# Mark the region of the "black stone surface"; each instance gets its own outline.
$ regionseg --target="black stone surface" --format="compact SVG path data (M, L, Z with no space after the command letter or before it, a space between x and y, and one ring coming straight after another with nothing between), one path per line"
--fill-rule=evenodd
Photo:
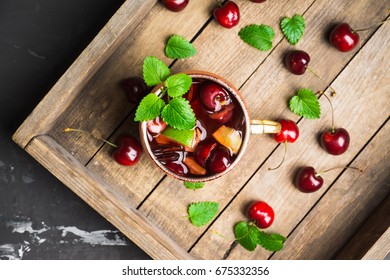
M0 0L0 259L150 259L148 255L120 233L110 224L12 141L11 136L28 115L121 5L125 0Z

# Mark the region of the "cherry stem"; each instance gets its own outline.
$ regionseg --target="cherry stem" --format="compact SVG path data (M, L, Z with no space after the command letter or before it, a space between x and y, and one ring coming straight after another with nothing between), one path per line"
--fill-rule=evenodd
M219 236L225 239L229 239L218 232L212 229L211 228L210 232Z
M306 69L310 71L308 72L310 72L316 77L325 83L327 83L327 82L315 73L311 68L306 66ZM331 95L334 96L336 95L336 92L332 86L328 84L328 87L333 91Z
M64 128L63 131L66 132L78 132L88 134L95 138L96 139L101 141L107 144L113 146L111 147L117 148L118 146L113 143L106 140L93 134L90 132L85 131L80 129L70 128Z
M329 98L324 92L320 91L319 93L321 97L322 94L328 101L331 107L332 122L331 131L333 133L335 133L334 114L334 110L333 105L330 99Z
M326 173L333 170L340 169L352 169L356 170L360 172L363 172L363 170L359 168L355 167L346 166L344 167L335 167L322 171L316 173L315 176L318 177L325 173Z
M353 31L353 32L357 33L355 32L360 32L369 30L380 26L386 22L390 20L390 18L387 19L376 24L372 26L366 28L354 30ZM389 11L390 13L390 10Z
M287 143L289 142L285 141L284 142L284 154L282 160L279 164L279 165L273 168L268 168L268 171L275 170L279 168L283 163L284 162L287 151Z
M223 5L221 0L215 0L220 7L222 7L222 5Z

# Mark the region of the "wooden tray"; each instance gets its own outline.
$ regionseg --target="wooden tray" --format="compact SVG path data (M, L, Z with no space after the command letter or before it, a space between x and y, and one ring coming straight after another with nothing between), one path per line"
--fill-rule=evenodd
M128 0L123 5L24 122L14 135L15 141L66 185L151 256L157 259L332 259L337 255L389 193L390 141L390 89L389 85L390 23L360 33L361 40L357 50L343 54L329 45L327 38L330 28L336 23L346 21L356 28L364 28L387 18L390 1L338 0L267 1L261 4L237 0L242 15L239 25L231 29L223 29L211 17L215 2L208 0L191 1L188 7L180 13L169 12L156 0ZM231 81L243 93L253 118L279 119L286 118L299 122L300 140L288 146L285 164L275 171L268 171L269 167L276 166L283 156L283 146L278 145L270 136L251 136L246 154L232 172L196 191L187 190L182 183L166 176L144 155L139 165L130 168L117 165L111 158L112 148L86 135L63 133L64 127L74 127L90 131L112 141L125 132L138 136L138 124L133 121L134 106L129 104L119 85L125 77L141 75L143 58L149 55L157 56L171 66L172 72L195 69L211 71ZM335 114L336 125L346 128L351 136L351 146L345 154L335 157L324 152L318 143L318 134L331 125L331 110L325 98L320 98L322 117L317 120L301 119L287 108L287 102L297 89L305 87L315 90L327 90L328 83L337 90L337 96L332 98ZM275 223L266 231L279 233L288 237L283 250L273 254L260 248L251 253L238 245L230 250L234 239L233 228L236 223L245 219L244 213L245 206L254 199L266 200L276 211ZM297 168L308 164L322 170L337 166L354 166L364 169L363 173L352 170L337 169L324 175L325 185L318 191L309 195L299 192L292 183ZM243 43L237 33L243 27L252 23L272 25L276 34L272 51L261 52ZM205 227L195 227L185 218L188 204L196 201L215 201L220 203L219 215ZM163 53L166 39L173 34L178 34L192 41L199 54L187 60L171 61ZM282 64L284 52L295 48L304 50L311 55L310 65L323 81L308 73L298 76L289 73ZM302 39L294 48L284 39L278 26L280 19L297 13L305 16L307 28ZM389 251L388 237L382 246Z

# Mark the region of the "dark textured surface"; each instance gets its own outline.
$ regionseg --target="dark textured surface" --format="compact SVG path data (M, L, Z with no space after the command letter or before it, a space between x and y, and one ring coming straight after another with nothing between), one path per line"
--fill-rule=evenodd
M11 136L17 128L120 6L124 0L101 0L97 1L85 0L0 0L0 259L150 259L147 255L129 240L119 233L116 229L54 177L12 141Z

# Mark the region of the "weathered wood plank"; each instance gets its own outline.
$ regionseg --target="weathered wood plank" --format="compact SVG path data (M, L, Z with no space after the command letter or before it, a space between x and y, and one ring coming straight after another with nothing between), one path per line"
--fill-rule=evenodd
M229 238L223 239L209 231L200 241L191 252L195 255L210 258L221 258L230 247L232 238L232 229L235 223L245 219L243 212L246 205L255 199L267 200L275 211L277 216L271 230L285 235L289 234L324 193L341 171L332 171L325 176L325 186L314 194L305 194L298 191L292 184L296 169L301 166L312 165L318 170L325 170L332 167L347 165L364 146L370 138L385 121L389 115L390 109L388 84L389 76L388 69L390 65L386 58L389 54L389 48L382 48L389 45L389 25L384 25L378 31L337 78L332 86L339 89L339 95L332 100L335 110L336 125L344 127L350 132L352 142L350 148L344 155L337 157L326 154L319 146L317 137L319 132L329 127L331 115L329 107L325 100L321 100L322 117L319 121L304 120L299 123L301 134L300 139L288 148L287 160L277 171L269 172L268 167L276 166L281 159L283 149L277 150L256 173L241 192L212 226L213 230ZM266 259L271 255L263 250L258 250L254 253L246 250L239 246L231 252L229 259ZM257 154L256 145L250 152ZM362 176L355 172L351 172L355 176ZM386 156L386 148L381 154ZM202 248L208 248L207 253Z
M188 221L180 219L179 215L185 210L188 203L196 201L210 200L219 202L223 208L230 200L251 177L277 145L270 136L253 136L250 140L247 152L235 170L216 181L207 184L206 188L195 193L190 192L183 187L181 183L167 177L142 206L140 210L147 214L156 224L165 229L183 246L190 248L197 239L204 229L196 228L189 232L182 233L173 229L177 227L188 227ZM249 100L248 105L253 115L271 118L276 118L282 116L298 120L298 117L287 111L286 102L299 84L308 85L301 81L295 80L292 74L287 72L280 61L280 57L288 46L283 41L263 63L241 90L245 97ZM274 181L284 187L294 172L288 170L296 164L296 160L306 151L305 144L297 148L291 144L284 168L272 173L267 171L268 167L276 166L283 154L280 148L272 159L252 181L253 191L250 196L239 202L235 203L232 211L238 212L249 199L257 197L260 189L263 197L272 196L276 199L282 199L284 195L288 196L291 190L287 189L287 194L277 193L271 186ZM340 61L335 61L332 66L326 67L329 76L336 76L346 63L344 56L334 50L325 42L318 42L318 31L324 23L314 20L307 25L312 27L305 35L305 42L308 52L319 57L324 53L341 56ZM195 247L202 251L194 254L207 258L220 258L231 244L229 238L224 240L211 232L206 238L211 240L213 244L205 243ZM309 19L327 10L337 11L345 8L334 4L330 7L328 1L318 1L306 12ZM247 65L240 55L232 56L224 60L232 59L237 62L235 75L240 76L240 65ZM311 81L313 88L323 88L323 83L308 73L304 76ZM315 148L306 158L311 158L321 151L315 139L310 138ZM317 131L326 127L325 122L319 126L310 127L306 133L317 135ZM283 215L290 211L301 214L310 209L309 205L297 212L293 207L287 211L278 210ZM226 236L232 233L232 225L223 229L219 228L216 230ZM329 105L324 102L324 115L329 117ZM360 7L365 5L370 6L366 1L360 1L356 4ZM223 245L219 248L215 248L219 242L214 243L215 239L220 239ZM166 208L172 201L176 201L176 207ZM211 248L208 254L204 255L204 248ZM240 53L246 52L246 46L242 46ZM339 86L340 94L341 96L344 87ZM294 155L295 148L302 152ZM206 29L205 34L212 34L213 32ZM230 224L223 220L219 225ZM165 216L159 215L162 211L167 212ZM380 8L372 13L381 13ZM356 71L356 79L361 79ZM373 129L377 128L380 124L376 123ZM172 219L176 221L172 226ZM311 204L317 201L312 199ZM231 217L236 216L229 212ZM384 68L378 72L383 73ZM268 80L263 77L270 77ZM211 24L208 28L213 28ZM382 112L387 108L382 108ZM351 104L349 99L347 103ZM344 109L335 109L340 111ZM293 79L294 83L289 80ZM370 136L369 132L366 136Z
M46 133L57 119L60 113L70 106L74 100L79 98L80 92L101 67L109 56L112 54L121 43L135 28L144 18L144 14L148 12L156 2L156 0L128 0L122 6L81 54L53 87L40 103L14 134L13 139L17 143L22 147L26 146L33 136Z
M364 224L336 256L336 259L346 260L347 259L384 259L390 252L390 199L390 195L385 199L381 204L370 216ZM390 178L387 178L384 183L390 188Z
M39 162L59 179L66 182L68 187L110 222L139 246L145 250L151 257L162 259L193 259L190 255L173 241L171 238L158 228L133 207L129 204L127 200L113 192L110 186L101 181L96 174L93 174L50 137L42 135L35 137L25 149Z

